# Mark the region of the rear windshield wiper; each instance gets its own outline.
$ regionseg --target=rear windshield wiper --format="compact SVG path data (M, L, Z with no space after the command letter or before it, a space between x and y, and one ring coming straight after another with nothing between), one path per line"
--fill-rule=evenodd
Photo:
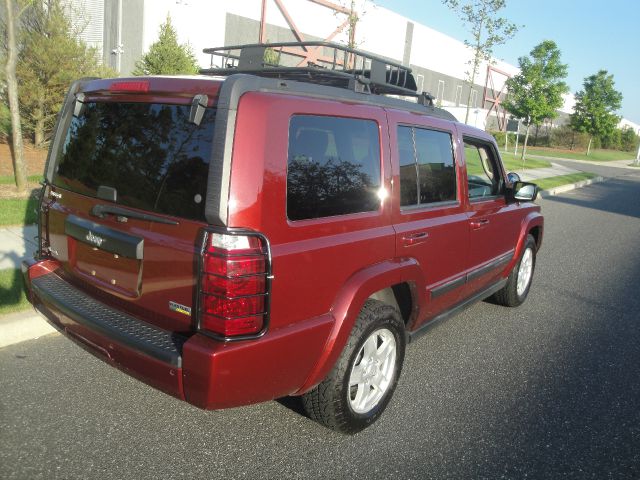
M91 210L91 214L100 218L104 218L108 214L112 214L121 217L133 218L143 220L165 224L174 225L178 225L179 222L155 215L143 213L123 207L113 205L101 204L96 204Z

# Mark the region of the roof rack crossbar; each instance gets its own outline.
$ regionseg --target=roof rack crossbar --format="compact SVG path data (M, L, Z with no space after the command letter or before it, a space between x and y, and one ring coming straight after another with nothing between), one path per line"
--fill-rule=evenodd
M237 45L204 49L203 52L211 55L210 68L201 70L201 74L220 75L230 75L234 73L249 73L262 76L318 83L345 88L352 88L370 93L418 96L417 87L410 68L399 63L369 53L332 42L312 41L303 42L285 42L262 44ZM215 66L215 57L220 57L220 67Z

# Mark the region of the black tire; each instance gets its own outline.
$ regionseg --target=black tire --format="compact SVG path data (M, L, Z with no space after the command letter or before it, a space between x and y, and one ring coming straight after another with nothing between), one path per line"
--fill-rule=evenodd
M536 255L536 243L534 237L529 234L526 239L524 248L519 260L511 272L509 276L506 284L503 288L493 295L492 299L497 303L504 306L512 307L516 307L522 304L525 300L529 292L532 282L535 269ZM521 272L521 265L527 251L530 251L532 263L528 283L522 292L518 294L518 277Z
M355 324L345 347L335 366L326 378L312 390L303 395L302 400L305 409L310 418L331 429L349 434L354 434L374 423L380 416L390 401L400 375L404 358L406 340L404 324L396 308L375 300L367 300ZM350 386L352 371L355 366L362 368L365 342L375 335L376 343L378 335L385 334L389 340L389 331L395 341L395 360L392 366L387 367L392 371L392 377L384 389L384 393L370 410L360 413L354 410L353 403L354 387ZM374 392L375 388L367 386L370 392Z

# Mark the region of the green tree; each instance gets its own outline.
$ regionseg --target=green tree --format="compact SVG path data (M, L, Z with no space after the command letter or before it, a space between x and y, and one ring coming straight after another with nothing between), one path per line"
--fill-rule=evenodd
M90 48L79 39L65 11L65 3L61 0L51 0L47 2L34 2L26 12L22 24L22 47L17 67L17 72L20 79L20 105L26 132L32 134L35 145L42 146L50 137L57 113L61 109L68 86L76 79L89 76L111 76L115 73L100 65L96 49Z
M622 94L615 89L615 83L612 75L605 70L601 70L585 79L583 84L584 89L575 94L576 104L571 119L571 126L577 131L587 133L589 137L589 142L586 155L590 154L593 137L605 137L613 132L621 119L614 112L620 108L622 100Z
M278 66L280 61L280 56L279 52L272 48L268 46L265 50L263 58L264 63L271 66ZM266 43L269 43L268 39Z
M622 129L616 128L606 134L600 137L601 148L607 149L620 150L622 142Z
M473 86L482 61L491 62L494 47L503 44L514 36L518 29L516 25L501 17L496 17L497 13L506 6L506 0L448 0L442 0L444 4L457 13L467 28L472 40L464 40L465 45L473 50L473 56L469 62L470 69L467 73L467 82L469 86L465 123L468 122Z
M531 50L530 55L518 58L520 73L507 80L508 97L503 105L513 116L523 119L526 126L526 132L521 157L524 162L531 124L538 126L546 119L551 119L557 116L557 109L563 105L562 94L569 92L569 87L563 80L567 75L567 65L560 62L561 53L554 41L545 40Z
M200 70L196 59L189 45L178 44L177 34L171 23L170 16L167 16L166 22L160 26L159 39L151 46L149 50L137 63L133 75L139 75L180 74L196 74Z

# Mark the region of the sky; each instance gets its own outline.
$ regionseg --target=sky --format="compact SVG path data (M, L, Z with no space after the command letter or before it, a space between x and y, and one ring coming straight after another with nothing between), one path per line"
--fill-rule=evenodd
M494 57L517 66L519 57L527 55L538 44L544 40L554 40L561 51L563 63L568 64L568 75L566 81L573 94L583 89L584 79L602 69L613 75L616 89L623 94L622 108L616 113L633 122L640 125L640 37L637 33L640 25L640 0L506 0L506 6L499 15L521 27L515 37L505 44L494 48ZM376 4L387 8L415 21L462 41L470 37L455 14L439 0L373 0Z

